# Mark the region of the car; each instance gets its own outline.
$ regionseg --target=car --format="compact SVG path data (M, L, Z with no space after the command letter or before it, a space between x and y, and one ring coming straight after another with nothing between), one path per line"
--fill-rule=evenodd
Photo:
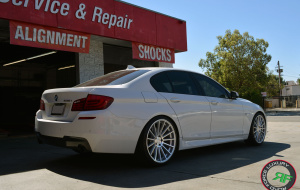
M267 130L266 117L263 109L258 105L239 97L238 93L233 91L230 92L216 81L202 74L190 71L172 68L135 68L130 66L125 70L116 71L93 79L71 88L51 89L43 92L40 102L40 109L36 112L35 129L39 142L69 148L80 153L92 152L97 153L108 153L139 154L143 161L158 166L167 163L177 151L205 146L244 140L249 144L260 145L264 142Z

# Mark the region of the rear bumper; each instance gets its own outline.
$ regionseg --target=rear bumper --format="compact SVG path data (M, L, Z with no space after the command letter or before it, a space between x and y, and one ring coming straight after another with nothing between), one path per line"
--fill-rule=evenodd
M71 148L77 148L83 146L87 151L91 151L91 148L87 140L83 138L74 137L70 137L66 136L62 138L54 137L53 137L42 135L38 132L36 132L36 135L39 143L43 144L47 144L60 147Z
M78 138L81 143L83 138L87 142L92 152L99 153L123 153L127 154L134 153L139 136L146 121L133 118L121 118L114 115L109 110L92 111L80 112L73 121L58 121L43 119L40 109L37 113L35 120L35 130L39 135L41 142L52 145L71 148L77 145ZM80 117L94 117L96 118L86 120L78 119Z

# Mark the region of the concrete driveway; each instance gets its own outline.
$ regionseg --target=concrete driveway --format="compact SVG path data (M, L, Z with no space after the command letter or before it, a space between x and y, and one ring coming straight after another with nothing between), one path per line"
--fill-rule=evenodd
M282 159L291 163L299 174L300 170L300 117L294 116L268 116L268 132L266 140L263 146L255 147L246 145L242 142L231 143L183 151L179 152L173 160L168 165L157 168L144 167L133 155L115 155L99 154L83 156L75 153L70 150L46 145L39 145L34 138L30 138L0 139L1 156L0 159L0 189L26 189L30 190L41 189L45 190L60 189L122 189L126 188L163 189L243 189L265 189L261 183L260 177L260 173L264 165L275 159ZM293 189L300 189L300 179L298 179Z

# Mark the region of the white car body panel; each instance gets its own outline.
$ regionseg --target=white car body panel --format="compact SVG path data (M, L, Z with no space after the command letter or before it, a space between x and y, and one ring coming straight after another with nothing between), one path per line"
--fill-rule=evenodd
M157 73L164 71L171 71L177 69L161 68L142 68L150 71L123 85L115 85L69 88L46 90L43 94L41 99L45 102L46 111L39 110L36 115L35 124L35 130L42 135L59 138L67 137L78 137L86 139L90 145L92 152L107 153L134 153L141 133L147 123L153 118L157 116L165 116L170 118L174 123L178 129L179 143L179 150L247 139L253 117L258 112L265 113L259 106L249 101L239 98L235 100L227 99L219 100L219 106L211 105L210 102L221 98L215 98L202 96L165 93L159 93L150 84L150 78ZM113 97L114 100L110 107L104 110L90 111L70 111L74 101L82 98L86 98L88 94L100 95ZM60 116L55 116L51 115L51 107L56 103L61 103L66 104L64 114ZM95 119L87 120L79 120L78 117L95 117ZM172 98L177 98L181 102L171 101ZM55 102L55 95L59 96Z
M267 118L265 114L263 109L258 105L253 103L248 100L240 98L237 99L243 104L243 105L245 117L244 117L243 134L243 135L248 137L249 132L253 118L257 112L259 112L263 114L266 121L266 130L267 128Z
M241 135L237 136L233 136L220 138L207 139L201 140L196 140L188 141L182 140L182 142L180 146L180 150L188 149L193 148L208 146L213 145L225 143L237 141L244 140L245 138Z
M181 128L183 136L183 139L188 141L193 140L205 139L210 138L211 113L210 105L209 104L204 96L188 95L181 94L165 93L161 93L168 101L171 106L175 112L178 118Z
M41 119L41 111L38 111L36 118L36 122L35 129L43 135L54 137L63 138L64 136L85 138L89 143L93 152L118 153L134 153L136 144L140 133L146 121L142 120L126 118L121 118L114 115L109 111L98 110L100 111L87 111L87 113L79 113L76 118L73 122L57 121L52 121ZM79 117L92 117L97 115L96 119L90 120L78 120Z
M237 100L228 99L224 98L206 97L210 103L212 113L211 132L211 138L220 138L232 136L242 135L243 133L243 128L245 113L244 115L243 105Z

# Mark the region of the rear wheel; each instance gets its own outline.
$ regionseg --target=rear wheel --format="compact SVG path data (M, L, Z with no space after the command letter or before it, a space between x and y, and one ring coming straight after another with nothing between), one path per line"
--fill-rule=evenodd
M253 145L260 145L264 142L266 134L266 122L265 118L262 113L258 113L254 116L250 130L248 140L247 138L246 142Z
M143 131L140 142L140 151L141 155L145 158L147 162L153 165L162 165L169 161L174 155L177 148L178 141L177 137L178 137L176 129L174 125L168 118L163 117L159 117L154 119L148 123Z

